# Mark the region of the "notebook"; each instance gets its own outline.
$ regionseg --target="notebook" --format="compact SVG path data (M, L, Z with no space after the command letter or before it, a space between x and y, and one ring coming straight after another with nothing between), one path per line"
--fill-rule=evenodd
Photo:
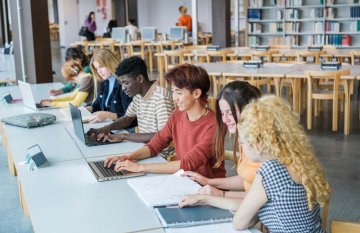
M183 172L181 169L180 171L174 174L170 175L165 175L149 177L144 177L127 181L130 187L135 190L138 195L143 201L146 205L153 207L176 205L180 202L181 198L185 195L192 194L196 193L201 187L199 184L185 176L186 177L181 177L179 174Z
M81 113L82 121L85 122L89 121L94 117L85 107L81 106L77 108L81 111ZM71 113L70 112L70 108L63 108L60 110L64 116L66 122L67 121L72 121Z
M23 101L23 102L25 106L34 110L46 110L53 109L56 107L42 106L38 103L36 103L34 95L30 84L22 81L18 80L19 87Z
M174 207L163 207L155 208L155 211L164 227L172 228L183 227L187 227L199 225L203 225L219 223L230 222L232 221L233 215L230 211L206 205L200 205L198 206L194 206L182 208Z
M197 233L201 232L208 233L224 233L222 232L231 233L261 233L261 232L253 228L252 230L235 230L231 222L226 222L228 223L223 223L207 225L201 225L183 228L166 228L165 231L167 233Z

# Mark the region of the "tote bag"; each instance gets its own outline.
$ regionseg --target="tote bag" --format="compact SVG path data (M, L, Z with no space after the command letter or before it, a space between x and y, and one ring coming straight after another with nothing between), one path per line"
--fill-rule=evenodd
M79 36L86 36L88 33L87 27L83 26L82 26L79 32Z

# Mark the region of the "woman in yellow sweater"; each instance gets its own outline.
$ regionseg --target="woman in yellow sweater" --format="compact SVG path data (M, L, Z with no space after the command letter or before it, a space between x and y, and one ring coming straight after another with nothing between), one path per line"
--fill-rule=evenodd
M227 131L231 134L235 135L233 153L238 175L230 177L210 179L203 176L197 173L189 171L185 172L186 175L203 186L198 192L200 194L206 194L216 196L220 196L238 198L244 197L245 192L249 190L256 174L257 169L260 167L260 163L250 161L247 156L243 153L242 148L238 146L237 140L238 134L236 125L240 118L241 113L243 109L251 100L259 98L261 94L260 90L247 82L241 81L235 81L226 85L224 88L219 94L216 100L216 108L217 130L215 136L215 141L216 161L215 166L219 166L224 160L224 150L225 138ZM236 152L239 148L240 152L240 157L237 159Z
M81 106L84 102L86 106L87 105L92 103L94 95L94 81L91 74L85 73L80 65L76 61L70 60L64 64L61 71L63 75L67 81L71 81L77 84L79 88L71 93L71 94L67 96L50 99L45 99L40 102L42 106L49 106L63 108L69 107L69 102L75 106Z

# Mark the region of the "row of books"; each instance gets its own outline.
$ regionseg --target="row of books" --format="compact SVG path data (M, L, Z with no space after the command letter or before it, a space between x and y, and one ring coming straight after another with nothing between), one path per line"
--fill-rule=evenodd
M252 19L259 20L261 19L261 9L248 9L248 19Z
M351 44L351 36L349 35L326 35L325 39L325 43L329 45L342 46L350 46Z
M324 27L323 22L313 22L313 32L316 33L322 33L324 31Z
M287 23L285 24L285 28L286 32L294 32L292 33L300 32L300 25L302 25L298 22L293 22L295 23Z
M269 31L270 33L274 33L283 32L283 24L281 23L269 23Z
M262 24L260 23L250 23L248 27L248 33L261 33L262 31Z
M299 37L297 36L286 36L285 40L285 44L289 46L298 46L299 44Z
M302 6L302 0L286 0L286 5L289 6Z
M352 18L356 18L360 17L360 6L353 6L355 7L350 7L350 17Z
M340 32L340 23L338 22L325 22L325 31L328 32Z
M298 9L287 9L285 15L286 13L286 19L298 19L300 18L300 14Z
M259 45L260 43L261 42L259 37L257 36L248 36L248 45L251 47Z
M350 31L355 32L356 32L360 31L360 20L356 20L358 21L351 21L350 24Z

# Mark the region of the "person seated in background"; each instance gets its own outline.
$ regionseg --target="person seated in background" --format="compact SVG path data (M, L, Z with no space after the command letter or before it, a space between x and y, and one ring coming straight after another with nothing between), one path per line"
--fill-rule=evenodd
M65 61L69 61L73 60L77 62L82 68L85 73L87 73L91 74L91 71L89 65L89 60L87 56L83 52L81 47L71 47L66 50L65 59ZM66 93L68 93L74 90L77 86L74 82L69 81L63 88L55 90L55 89L50 90L49 93L50 95L54 96Z
M225 137L227 132L234 136L234 140L233 155L235 164L237 169L238 175L230 177L211 179L194 172L188 171L183 174L189 177L203 186L198 192L200 194L207 194L211 195L238 198L242 198L249 189L255 177L257 169L260 167L260 163L250 161L248 157L243 152L241 147L238 148L237 138L238 134L236 126L241 116L241 113L247 104L261 96L261 91L256 87L251 85L247 82L243 81L235 81L226 85L219 93L216 100L216 115L217 127L214 144L216 156L216 165L220 165L224 161L225 145ZM240 158L237 158L236 151L240 150Z
M268 228L269 232L326 232L322 227L320 213L320 205L326 204L329 200L331 190L320 164L313 153L309 140L303 128L299 123L299 118L297 114L291 111L291 107L283 100L274 96L265 96L247 105L243 111L238 125L239 141L245 153L252 162L262 162L251 187L244 199L239 199L219 197L209 197L209 195L190 195L183 197L179 205L183 207L189 205L207 204L221 208L228 209L236 212L233 218L233 224L236 229L241 230L254 226L259 220Z
M111 167L115 163L114 171L126 170L133 172L166 173L174 173L181 169L188 171L194 171L206 177L215 178L221 178L225 176L225 170L223 161L215 166L216 162L214 147L213 146L214 136L216 129L216 120L215 113L206 107L207 103L207 93L210 87L210 79L207 73L203 68L188 64L184 64L176 67L169 71L166 75L166 79L172 90L173 95L173 99L177 106L177 108L171 115L164 128L155 135L148 144L128 155L110 157L105 160L104 166ZM173 141L176 154L176 161L161 163L138 164L130 160L139 160L158 155L162 150L168 146Z
M91 106L88 106L87 109L91 112L94 117L90 120L90 123L102 122L108 119L114 121L124 115L128 107L132 100L132 98L126 95L123 90L120 82L115 74L116 67L119 63L119 61L115 55L111 51L107 49L97 49L94 53L91 60L90 65L93 74L94 80L94 93L95 99ZM134 123L131 127L137 126L135 121ZM98 84L100 84L100 88L98 88Z
M182 26L186 27L186 31L187 31L189 38L192 34L192 17L188 14L187 13L187 7L185 6L180 6L178 9L181 15L178 19L177 27L178 26Z
M112 28L117 27L118 27L117 22L116 20L110 20L108 24L107 29L105 33L103 35L104 38L111 38L112 36Z
M130 19L127 23L126 29L127 27L130 37L131 41L136 41L138 39L138 35L139 31L137 26L134 24L136 23L135 19Z
M122 89L126 95L133 98L125 114L112 123L99 129L91 129L88 131L88 135L93 138L99 140L120 141L124 140L138 142L148 142L155 134L157 132L163 128L172 112L174 108L174 105L170 93L164 88L160 86L158 81L150 81L148 77L146 64L140 57L135 56L125 59L119 64L116 70L116 75L121 79ZM110 134L111 130L118 130L130 127L137 119L139 133L123 134Z
M63 108L69 107L69 102L75 106L81 106L84 102L84 106L85 105L91 104L93 100L94 90L94 82L91 74L85 73L82 69L81 65L79 65L77 61L71 60L65 63L62 68L61 71L66 80L73 82L80 87L69 95L64 97L59 97L52 99L47 99L41 100L40 104L43 106L49 106Z

